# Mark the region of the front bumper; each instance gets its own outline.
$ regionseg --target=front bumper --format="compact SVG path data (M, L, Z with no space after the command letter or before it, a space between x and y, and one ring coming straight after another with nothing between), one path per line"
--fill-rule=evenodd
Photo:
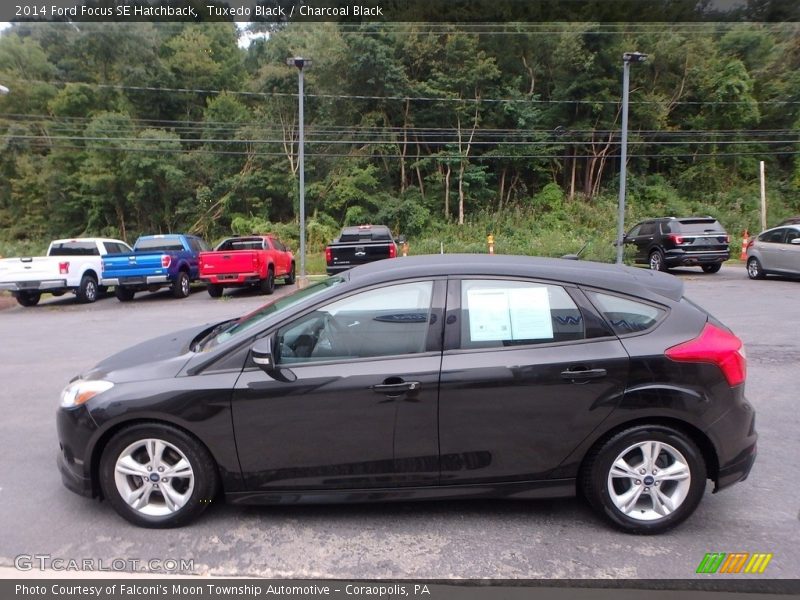
M6 282L0 283L0 290L4 290L12 292L38 291L55 290L68 288L66 279L56 279L54 280L44 280L12 282Z
M56 418L59 446L57 464L64 486L78 494L91 497L97 494L95 485L91 478L90 449L92 437L97 432L97 427L88 410L84 405L76 408L58 408Z

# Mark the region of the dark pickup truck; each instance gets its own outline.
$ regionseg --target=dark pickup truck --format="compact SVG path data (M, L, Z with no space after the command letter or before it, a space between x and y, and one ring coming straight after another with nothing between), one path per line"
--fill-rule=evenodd
M381 225L362 225L358 226L345 227L338 238L329 244L325 250L327 273L334 274L362 264L389 258L394 258L398 255L397 246L389 227Z
M205 241L196 236L184 234L142 236L135 243L133 253L109 256L103 259L102 285L115 286L115 294L120 301L131 301L137 291L155 291L163 287L170 287L175 298L184 298L189 295L191 282L199 278L199 253L210 249Z

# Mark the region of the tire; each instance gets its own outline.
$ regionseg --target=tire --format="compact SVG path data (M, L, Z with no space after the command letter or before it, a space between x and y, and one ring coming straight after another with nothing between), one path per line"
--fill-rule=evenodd
M758 280L765 278L766 274L759 260L754 257L750 257L747 261L747 272L750 279Z
M76 293L77 300L81 303L92 303L96 301L99 293L98 285L96 279L90 275L84 275L81 280L79 287Z
M719 272L721 268L721 263L702 265L702 271L708 274L713 274Z
M284 285L293 285L296 280L296 267L294 262L292 262L291 267L289 273L285 276L284 281Z
M99 465L99 479L103 494L118 514L135 525L150 528L167 528L185 525L199 516L215 497L219 483L216 464L206 448L186 432L165 424L155 423L141 423L124 429L115 435L104 448ZM179 476L168 476L181 463L189 463L178 468Z
M135 290L122 286L118 285L115 288L115 295L119 301L124 302L132 301L135 295Z
M625 430L602 442L590 451L582 469L579 483L583 494L593 508L616 527L626 532L636 534L657 534L668 530L685 520L694 512L705 490L707 474L705 462L697 445L683 433L665 426L641 425ZM660 449L654 466L650 464L646 454L656 448L656 443ZM619 466L621 460L627 467ZM624 504L633 500L633 504Z
M259 284L259 289L262 294L270 295L274 292L275 286L275 282L274 269L271 265L268 270L267 277L261 280Z
M665 262L664 255L662 251L657 249L650 252L648 264L651 270L666 272L668 269Z
M37 291L22 291L16 293L15 296L18 303L22 306L26 307L30 307L34 306L38 304L41 298L41 292Z
M67 292L63 291L53 291L51 292L50 292L53 297L60 297L62 296Z
M208 294L213 298L218 298L222 296L224 289L222 285L216 284L212 284L208 283L207 288Z
M177 276L171 287L172 291L173 297L179 299L188 297L191 291L188 273L184 271L180 271Z

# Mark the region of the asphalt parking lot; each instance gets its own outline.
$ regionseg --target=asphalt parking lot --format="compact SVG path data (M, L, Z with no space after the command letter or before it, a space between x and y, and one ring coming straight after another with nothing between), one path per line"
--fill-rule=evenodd
M759 456L749 480L712 496L709 489L695 515L678 529L658 537L636 537L613 531L578 500L526 501L473 501L334 506L233 507L215 504L196 524L177 530L141 530L120 519L108 504L82 498L63 489L55 463L57 444L54 415L60 390L71 377L113 352L170 330L240 315L264 303L266 297L240 291L214 301L200 288L185 300L175 300L166 292L143 294L125 305L112 297L90 305L76 305L70 296L48 299L35 308L13 307L0 311L0 375L4 412L0 425L0 567L12 567L18 555L46 554L63 559L190 559L193 573L225 576L244 575L290 578L620 578L689 579L707 552L767 552L775 554L765 575L774 578L797 578L800 573L800 495L796 492L800 473L800 411L796 402L800 359L800 281L781 280L749 281L742 265L726 265L717 275L706 275L694 268L674 272L685 281L688 296L731 327L745 341L748 360L747 395L756 408L759 437ZM291 291L279 285L275 294Z

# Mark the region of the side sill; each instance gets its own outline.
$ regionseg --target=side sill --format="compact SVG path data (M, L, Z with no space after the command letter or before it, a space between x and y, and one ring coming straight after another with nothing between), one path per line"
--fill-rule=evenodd
M275 490L226 493L225 498L228 503L265 505L274 504L318 504L396 502L457 499L467 498L480 499L496 498L517 499L557 498L574 496L576 492L576 479L566 479L486 484L382 488L325 490L321 489L301 490Z

